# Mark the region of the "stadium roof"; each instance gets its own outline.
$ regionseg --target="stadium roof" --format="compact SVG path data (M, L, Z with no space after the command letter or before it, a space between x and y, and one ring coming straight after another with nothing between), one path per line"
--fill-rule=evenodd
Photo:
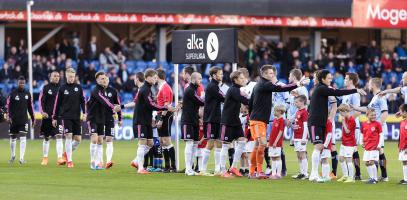
M35 0L33 10L52 11L69 11L92 12L107 12L130 13L189 14L223 15L272 16L301 16L324 17L334 17L349 18L352 14L352 0L260 0L57 0ZM2 0L0 3L1 10L25 10L25 0Z

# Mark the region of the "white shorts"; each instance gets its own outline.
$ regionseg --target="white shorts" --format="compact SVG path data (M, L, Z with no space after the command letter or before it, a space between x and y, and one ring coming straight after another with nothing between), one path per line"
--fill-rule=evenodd
M380 151L376 150L367 151L365 149L363 157L363 161L379 161L379 152Z
M407 161L407 153L406 155L407 151L405 150L401 151L399 153L399 161Z
M387 123L384 123L382 126L382 134L384 134L383 137L380 138L382 138L379 142L380 145L383 149L384 147L384 139L388 134L388 128Z
M245 146L244 153L251 153L253 150L255 145L255 141L248 141Z
M274 147L269 147L268 150L268 155L271 157L280 157L281 155L281 147L272 148Z
M347 158L352 158L353 156L354 151L355 153L355 147L353 147L341 145L339 155L340 156Z
M331 158L331 150L327 149L323 149L322 153L321 154L321 159L327 158Z
M303 145L302 143L301 145L301 141L294 141L294 151L297 152L305 152L307 149L307 144Z
M205 148L198 148L195 154L195 157L202 157L203 155L203 151L204 153Z

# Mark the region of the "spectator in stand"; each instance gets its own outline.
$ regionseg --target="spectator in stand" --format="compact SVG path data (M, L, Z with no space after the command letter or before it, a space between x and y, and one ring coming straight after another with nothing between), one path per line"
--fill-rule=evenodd
M353 47L352 42L348 41L346 42L346 46L342 53L344 55L345 55L346 58L350 60L354 60L356 57L356 49Z
M122 63L124 64L121 64L121 66L117 74L120 79L122 83L124 83L128 80L129 76L129 72L128 72L126 64Z
M120 92L122 91L123 87L122 81L121 81L120 77L115 77L113 82L112 85L114 88Z
M75 48L67 38L64 38L60 48L62 54L65 54L67 58L70 58L76 60L76 50Z
M3 67L0 71L0 82L5 83L6 83L13 79L13 73L8 64L9 63L5 63L4 62Z
M136 91L136 85L134 84L135 74L131 74L131 75L123 85L123 91L125 92L132 93Z
M405 41L401 41L397 47L395 48L394 52L398 55L401 62L401 64L406 70L407 66L407 54L406 43Z
M269 49L267 41L261 41L260 45L257 52L258 53L258 57L263 58L264 58L264 55L269 53Z
M84 83L88 85L93 84L95 81L95 75L97 72L94 64L92 63L90 63L87 70L86 71L84 78Z
M87 58L89 61L93 61L98 59L97 53L98 51L97 42L97 38L96 36L92 36L90 41L88 45L87 46Z
M307 63L311 56L310 52L310 48L307 42L306 41L302 41L300 48L298 51L299 53L299 59L301 62L302 63Z
M20 65L16 65L14 68L13 73L13 78L15 81L18 77L23 76L22 69L21 71L21 67Z
M249 47L245 52L244 57L244 61L245 65L249 72L249 74L251 74L253 70L256 59L256 51L254 49L254 44L252 43L250 43Z
M122 65L120 64L124 64L126 60L126 56L121 52L123 51L119 51L117 54L117 59L116 60L117 64Z
M404 70L403 67L402 62L399 58L398 54L395 51L392 55L392 64L393 68L397 73L401 73L405 71L406 69L407 71L407 66Z
M62 54L61 49L60 43L56 43L55 46L56 47L52 49L50 55L50 56L54 56L52 57L56 58L58 57Z
M5 50L4 54L5 53L4 57L7 58L9 57L9 54L11 50L12 45L11 42L11 38L12 37L8 36L6 38L4 52Z
M230 77L231 72L232 74L232 68L230 64L228 63L227 62L224 66L223 71L223 78L222 83L229 85L233 84L232 83Z
M259 66L267 65L272 64L273 64L272 60L269 58L269 54L264 54L261 60L260 61Z
M157 48L154 42L154 41L153 37L149 37L142 45L142 46L144 50L143 60L146 61L151 61L156 58L156 52Z
M347 72L352 73L357 73L358 69L357 70L357 66L355 66L353 61L351 59L348 63Z
M366 54L365 56L367 60L367 62L372 63L373 63L376 57L380 58L381 57L381 53L380 48L377 47L376 42L375 40L372 40L370 45L366 50Z
M80 52L80 37L78 32L73 32L72 35L72 46L74 50L74 57L71 58L76 61L78 58L78 56Z
M288 53L288 51L284 45L284 43L280 41L277 44L275 51L274 49L274 54L275 62L279 62L282 66L285 66L287 61Z
M346 64L345 66L345 61L343 60L341 60L339 64L339 66L337 70L337 72L342 73L340 74L345 74L348 70Z
M338 72L336 72L334 78L334 82L336 86L336 88L340 89L343 88L344 84L344 77L342 73Z
M110 49L110 47L106 47L103 53L100 54L99 59L100 65L102 69L106 70L112 67L118 68L117 61L117 57Z
M385 57L382 57L381 61L380 61L383 67L384 72L391 72L393 70L392 61L390 57L389 53L385 53L384 56Z
M137 42L130 40L129 49L129 60L142 60L144 54L144 50L141 44Z
M358 72L359 78L365 83L367 83L368 79L372 76L370 75L373 74L373 70L370 66L369 63L365 63L363 69Z
M329 62L327 66L324 68L327 70L332 74L334 74L332 75L336 74L336 69L334 65L334 62L332 61L330 62Z
M14 46L12 46L10 50L10 52L7 58L8 61L11 66L14 66L19 62L20 58L19 53L18 55L17 48Z
M373 63L371 65L373 70L373 74L370 74L374 77L380 77L381 73L383 68L382 69L382 64L378 56L374 57Z
M24 39L20 39L19 41L18 54L20 54L20 55L24 53L26 48L25 45L25 40Z

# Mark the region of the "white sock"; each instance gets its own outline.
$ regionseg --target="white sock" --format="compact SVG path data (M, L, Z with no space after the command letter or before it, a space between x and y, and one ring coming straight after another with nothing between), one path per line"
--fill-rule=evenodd
M277 174L277 161L271 161L271 173L272 171L271 175L274 176Z
M221 152L221 148L215 148L215 153L214 151L215 157L215 172L219 172L220 170L220 162Z
M192 160L193 162L191 163L194 163L197 157L198 147L198 142L194 142L193 144L192 153Z
M277 160L276 163L276 174L277 176L281 176L282 166L282 160Z
M232 164L232 167L237 167L238 162L240 162L242 155L243 152L245 147L246 142L244 141L238 141L237 144L236 148L235 146L235 151Z
M20 160L24 160L25 153L26 147L26 137L20 137Z
M202 171L200 170L202 172L206 172L207 168L207 166L209 159L211 151L210 150L205 148L203 151L202 160Z
M105 163L104 162L103 155L103 144L98 144L97 147L97 154L98 164L102 163L101 164Z
M327 162L326 164L322 164L322 176L323 178L327 178L329 177L330 167L330 166Z
M199 172L202 172L203 161L203 157L201 156L197 157L198 159L198 168Z
M48 141L44 140L43 140L43 157L48 157L50 143L49 139Z
M222 144L220 161L220 172L222 172L222 173L226 172L226 162L228 159L228 152L230 145L231 144Z
M302 167L302 172L300 172L306 176L308 176L308 162L307 158L305 158L301 160L301 165L302 165L301 169Z
M63 150L63 140L61 137L60 139L56 139L56 148L57 156L58 158L62 158Z
M370 179L374 179L374 173L375 167L372 167L375 165L370 165L372 166L367 166L368 176L369 174Z
M372 172L374 180L376 180L377 182L378 178L378 171L376 170L378 170L376 166L377 165L372 165Z
M11 157L15 157L16 155L16 140L18 139L11 139L10 137L10 145L11 153Z
M139 171L145 168L143 166L144 164L144 158L145 152L144 152L146 147L145 146L147 145L139 145L137 151L137 155L136 157Z
M114 151L113 148L113 142L106 142L106 159L107 163L112 161L113 151Z
M316 149L314 149L312 155L312 167L311 176L316 177L318 177L318 170L320 162L320 157L321 151Z
M73 140L72 143L72 151L75 151L78 147L80 143L81 142L79 142L75 140Z
M90 145L90 156L91 162L96 162L96 158L97 144L91 142Z
M349 177L349 173L350 174L348 170L348 163L347 165L346 161L339 163L341 164L341 168L342 170L343 176L348 177Z
M65 147L67 156L67 160L68 162L72 162L72 139L70 139L66 138L65 143Z
M348 177L353 178L354 178L354 166L352 162L348 162L347 165L348 171L348 175L349 173Z
M193 141L186 141L185 149L184 154L185 152L185 162L186 172L188 172L192 170L192 163L193 149L193 145L194 147Z
M407 165L403 165L403 169L404 181L407 181Z

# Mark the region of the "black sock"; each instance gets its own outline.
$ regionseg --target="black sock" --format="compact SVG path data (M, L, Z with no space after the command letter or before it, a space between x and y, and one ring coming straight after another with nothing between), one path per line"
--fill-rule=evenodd
M148 154L149 158L149 166L153 166L154 162L154 148L151 148Z
M357 151L353 153L353 163L355 167L355 176L359 176L359 177L361 176L360 165L360 159L359 154Z
M143 166L145 169L148 167L149 161L149 151L146 155L145 153Z
M285 154L283 148L281 151L282 168L282 172L286 172L287 171L286 164Z
M176 161L175 150L173 146L172 147L168 149L169 153L169 157L171 161L171 169L176 169Z
M268 154L268 149L270 148L266 147L264 151L264 157L266 162L267 168L271 168L270 159L269 155Z
M194 171L198 171L199 160L197 156L196 159L196 164L194 168Z
M331 152L332 168L332 172L336 177L338 162L337 151L333 151Z
M165 165L164 164L165 168L165 169L169 169L170 167L170 160L169 149L165 148L163 148L163 153Z
M235 153L235 149L233 148L229 148L228 152L228 156L230 164L230 166L232 166L234 154Z
M387 178L387 169L386 164L387 166L387 161L385 155L386 154L382 154L380 155L379 156L379 163L381 171L381 175L383 178Z

